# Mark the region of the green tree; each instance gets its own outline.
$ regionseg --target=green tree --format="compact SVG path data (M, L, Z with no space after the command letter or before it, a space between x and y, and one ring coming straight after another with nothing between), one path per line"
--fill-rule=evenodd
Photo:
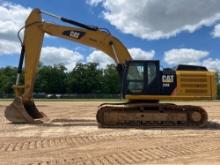
M120 82L118 73L116 69L115 65L111 64L113 65L108 65L106 69L104 70L103 81L103 89L104 87L103 92L105 93L114 94L118 94L120 92L120 88L121 82Z
M37 92L54 93L52 94L59 93L65 93L66 91L65 81L66 77L66 72L65 74L66 69L63 65L59 64L60 65L48 66L41 66L39 69L38 75L35 84L35 90L33 91Z
M13 93L13 88L11 87L15 84L16 78L16 70L17 72L16 68L12 67L7 67L5 68L1 68L0 71L0 93L4 94L8 94Z
M98 68L97 64L93 63L89 63L87 64L77 64L75 68L71 72L67 72L66 68L63 65L45 66L42 64L39 65L39 70L36 79L35 83L34 92L51 93L51 94L64 93L103 93L116 94L120 92L120 84L118 74L114 65L108 65L107 68L103 69ZM0 94L8 94L13 93L12 85L15 84L16 78L16 68L10 67L0 68ZM23 79L23 75L20 82L22 85Z
M97 64L93 63L90 63L86 64L77 64L75 68L69 73L66 80L67 88L68 93L100 93L102 88L102 70L98 69L97 68Z

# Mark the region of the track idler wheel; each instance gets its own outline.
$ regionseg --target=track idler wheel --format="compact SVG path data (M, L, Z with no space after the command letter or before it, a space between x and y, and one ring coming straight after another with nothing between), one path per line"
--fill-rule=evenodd
M36 106L33 101L24 102L22 98L23 97L16 97L12 103L8 106L6 107L5 111L5 115L6 119L12 122L13 123L43 123L43 122L48 120L48 119L45 114L39 111L38 110Z
M201 107L197 106L184 106L184 109L188 109L188 112L189 124L190 122L192 126L204 127L207 123L208 119L208 115L206 111Z

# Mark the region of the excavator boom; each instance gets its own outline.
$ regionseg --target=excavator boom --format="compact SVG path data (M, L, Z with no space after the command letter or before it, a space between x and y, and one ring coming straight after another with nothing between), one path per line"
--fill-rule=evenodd
M37 120L39 123L39 119L47 119L43 113L38 111L32 99L33 90L37 72L37 67L39 62L42 45L45 33L54 36L75 42L77 42L97 49L105 53L111 57L118 65L119 71L120 69L122 73L123 65L126 60L131 60L131 56L126 48L117 38L113 36L109 33L97 27L93 27L62 17L56 16L52 14L45 12L41 11L38 9L34 9L30 14L25 23L24 40L23 38L21 54L18 69L18 74L16 83L13 87L15 91L16 97L13 103L9 105L6 109L5 113L5 117L10 121L17 123L18 122L34 122ZM64 26L46 22L42 22L42 14L44 14L55 17L59 19L64 22L74 25L75 26ZM20 75L22 70L23 60L25 61L24 75L25 79L25 84L20 86L19 81Z

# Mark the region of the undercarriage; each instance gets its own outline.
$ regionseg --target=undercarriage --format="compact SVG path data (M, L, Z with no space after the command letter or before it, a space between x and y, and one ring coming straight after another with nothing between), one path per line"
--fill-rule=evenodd
M175 128L184 127L190 128L197 127L201 127L205 126L208 119L207 112L203 108L198 106L184 105L179 105L167 103L123 103L119 104L103 104L100 106L96 116L99 127L106 128L111 128L118 127L116 128L133 127L141 128L152 127L177 127Z
M98 111L96 115L97 122L99 127L106 128L119 128L134 127L139 128L168 127L177 128L181 127L194 128L202 127L206 125L208 118L207 112L203 108L199 106L185 105L179 105L168 103L154 103L150 102L146 103L140 102L135 103L133 102L127 103L120 103L116 104L112 103L106 103L99 106ZM5 113L5 117L10 121L14 123L41 123L49 120L48 119L45 114L39 111L33 102L25 103L22 102L22 98L17 97L12 104L7 107Z

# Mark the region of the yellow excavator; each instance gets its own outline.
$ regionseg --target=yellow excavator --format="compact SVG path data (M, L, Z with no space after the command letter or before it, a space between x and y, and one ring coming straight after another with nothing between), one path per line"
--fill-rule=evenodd
M20 38L22 46L18 69L16 84L13 86L16 96L14 100L10 105L6 107L5 113L5 117L13 123L28 123L43 122L47 119L46 115L38 110L34 103L32 96L43 39L45 33L89 46L102 51L111 57L117 64L117 69L121 78L122 86L121 92L123 97L128 100L126 103L106 103L99 106L96 117L99 127L161 127L201 127L205 125L208 119L207 113L201 106L185 105L178 105L170 103L160 103L159 100L168 100L172 101L179 100L211 100L216 98L216 85L215 74L207 70L207 68L202 66L188 65L179 65L175 68L170 68L160 69L160 62L156 60L132 60L132 59L126 47L106 29L87 25L37 9L33 9L26 21L25 26L21 29L25 29L23 42ZM42 21L42 14L56 18L64 22L72 25L70 27ZM23 61L25 61L24 76L24 85L20 85L20 74L22 73Z

